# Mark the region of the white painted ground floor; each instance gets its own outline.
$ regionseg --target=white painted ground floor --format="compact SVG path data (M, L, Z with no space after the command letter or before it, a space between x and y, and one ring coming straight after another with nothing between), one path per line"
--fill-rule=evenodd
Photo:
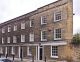
M14 54L15 58L29 59L39 60L43 60L44 61L46 57L46 60L54 60L52 61L56 60L59 61L57 60L62 61L64 61L67 57L68 55L70 57L69 51L70 52L69 48L67 47L67 43L65 42L59 41L61 42L56 42L44 43L40 43L30 44L26 44L12 45L1 45L0 48L0 52L1 56L6 56L7 54L8 57L12 57Z

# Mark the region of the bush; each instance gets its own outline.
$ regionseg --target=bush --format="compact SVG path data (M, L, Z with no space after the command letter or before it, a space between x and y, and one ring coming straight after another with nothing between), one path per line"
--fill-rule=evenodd
M75 34L72 40L72 44L76 45L80 45L80 34L78 33L76 34Z

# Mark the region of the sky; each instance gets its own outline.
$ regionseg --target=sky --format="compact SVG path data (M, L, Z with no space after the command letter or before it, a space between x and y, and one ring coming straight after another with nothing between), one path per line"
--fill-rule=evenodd
M38 8L53 2L57 0L0 0L0 23L2 23L9 20L22 15L35 10ZM75 15L73 17L73 33L75 33L80 32L80 0L74 0L73 3L73 13L75 13Z

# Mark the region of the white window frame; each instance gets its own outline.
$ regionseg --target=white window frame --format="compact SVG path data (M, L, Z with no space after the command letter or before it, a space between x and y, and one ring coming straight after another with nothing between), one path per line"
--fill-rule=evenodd
M2 44L4 44L4 40L5 40L3 36L2 38Z
M5 47L5 54L8 54L8 47Z
M10 37L7 37L7 43L10 43Z
M25 22L21 22L21 29L25 29Z
M13 45L11 48L11 54L15 54Z
M47 17L46 16L41 16L41 25L47 24ZM44 24L44 18L46 17L46 22Z
M51 45L51 58L59 58L58 55L58 46L55 46ZM52 55L52 47L57 47L57 57L56 55ZM56 50L55 48L54 50ZM56 54L55 52L54 54Z
M25 35L21 34L21 42L25 42Z
M14 25L14 31L17 31L17 25Z
M62 19L62 12L60 11L56 12L54 14L54 22L61 21ZM59 15L57 14L61 14L61 19L57 20L56 19L56 15Z
M3 26L2 31L2 33L5 33L5 28Z
M43 31L41 31L41 41L47 41L47 38L46 39L43 39ZM46 33L46 37L47 37L47 33ZM47 31L46 31L47 32Z
M11 25L8 25L8 32L11 32Z
M15 36L13 36L13 43L17 43L17 37Z
M33 27L33 20L30 20L30 27Z
M30 46L27 46L27 54L28 56L32 56L32 49L30 54Z
M30 33L29 38L30 42L34 42L34 33L32 33L34 32Z
M4 48L0 47L0 53L3 54L3 49Z
M57 33L60 34L61 34L61 38L56 38L56 29L54 29L54 40L61 40L62 38L62 29L61 28L57 28L57 29L61 29L61 33Z

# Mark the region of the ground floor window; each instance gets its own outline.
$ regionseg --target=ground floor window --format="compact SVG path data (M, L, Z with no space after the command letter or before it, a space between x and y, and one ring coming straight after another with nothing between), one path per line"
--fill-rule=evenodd
M0 47L0 54L3 54L3 49L4 48Z
M32 51L31 47L28 46L27 49L27 55L31 56L32 55Z
M11 48L11 54L15 54L13 45Z
M56 58L58 58L58 46L51 46L51 57Z
M7 53L8 51L8 47L5 47L5 54L9 54Z

